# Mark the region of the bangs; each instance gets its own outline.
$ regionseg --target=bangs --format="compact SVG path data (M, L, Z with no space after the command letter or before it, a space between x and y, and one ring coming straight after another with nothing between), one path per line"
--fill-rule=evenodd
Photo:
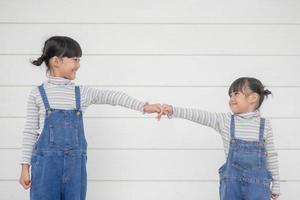
M244 93L245 90L248 86L248 82L247 78L240 78L236 80L231 84L231 85L228 91L228 93L229 97L231 93L236 92L240 92Z
M66 57L70 58L75 57L81 57L82 55L82 51L80 46L79 43L71 38L65 38L65 47L63 53L61 55L62 57Z

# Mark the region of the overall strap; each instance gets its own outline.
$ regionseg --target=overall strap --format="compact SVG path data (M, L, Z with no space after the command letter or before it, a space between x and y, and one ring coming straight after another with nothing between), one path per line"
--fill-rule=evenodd
M42 85L38 86L39 91L41 96L46 110L50 109L49 101L48 100L44 87L43 83Z
M231 115L230 130L230 137L231 139L235 139L235 122L234 115Z
M80 90L79 86L75 86L75 91L76 105L76 109L79 110L81 109L80 94Z
M259 136L259 142L262 143L263 143L264 139L264 134L265 122L265 118L261 118L260 121Z

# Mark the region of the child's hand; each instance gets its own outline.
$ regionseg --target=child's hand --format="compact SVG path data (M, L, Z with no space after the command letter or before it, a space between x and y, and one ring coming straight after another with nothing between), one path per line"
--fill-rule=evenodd
M163 108L160 113L159 112L157 117L159 121L161 117L163 115L168 115L168 116L173 114L173 107L172 106L167 104L163 104L162 107Z
M21 175L19 181L19 182L23 187L23 188L27 190L28 189L31 187L31 182L29 172L29 165L27 164L22 164L22 170Z
M272 196L272 200L277 200L279 196L280 195L274 194L272 194L271 198Z
M162 108L161 104L150 104L146 103L144 106L144 113L153 113L157 112L155 113L160 113L162 109Z

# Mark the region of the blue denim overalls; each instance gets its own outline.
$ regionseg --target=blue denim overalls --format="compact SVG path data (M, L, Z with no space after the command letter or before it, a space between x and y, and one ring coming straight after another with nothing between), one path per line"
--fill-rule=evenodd
M264 144L264 140L263 136L264 134L265 118L260 118L259 141L248 141L242 140L235 138L235 125L234 116L232 115L231 119L230 132L231 142L230 140L229 151L226 163L219 169L220 179L220 186L219 191L221 200L270 200L271 198L270 185L272 180L270 172L267 170L266 155L266 150Z
M40 85L39 89L46 111L44 127L40 137L34 146L31 162L31 177L32 183L30 193L30 200L84 200L86 195L87 182L86 165L87 157L86 153L87 145L85 137L82 116L82 112L80 106L80 91L78 86L75 86L76 105L76 109L72 110L51 109L43 85Z

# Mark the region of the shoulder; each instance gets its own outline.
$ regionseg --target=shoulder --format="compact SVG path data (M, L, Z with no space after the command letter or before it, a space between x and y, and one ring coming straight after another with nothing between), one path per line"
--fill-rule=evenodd
M268 118L263 117L260 119L264 119L265 121L265 131L268 132L272 132L272 124L270 119Z
M36 95L40 94L40 88L42 87L46 90L48 86L47 82L42 82L41 84L33 86L31 90L30 94L35 94Z
M34 96L35 98L39 93L39 85L37 86L35 86L31 88L29 95L32 97Z
M77 87L81 90L87 90L87 89L92 87L85 85L75 85L75 87Z
M90 86L84 85L77 85L74 87L78 87L81 93L82 94L86 94L91 92L97 89L95 88Z
M271 126L271 120L268 118L264 118L265 120L265 127L270 128L271 128L272 124Z
M37 104L38 100L39 101L38 99L40 95L40 93L38 87L39 86L35 86L31 88L28 96L28 104Z
M223 118L225 122L230 122L231 121L232 113L228 112L223 112L225 113L220 113L221 117Z
M121 91L117 91L111 90L95 87L84 85L75 85L79 87L82 94L97 93L107 93L114 92L112 93L119 92L121 93Z

